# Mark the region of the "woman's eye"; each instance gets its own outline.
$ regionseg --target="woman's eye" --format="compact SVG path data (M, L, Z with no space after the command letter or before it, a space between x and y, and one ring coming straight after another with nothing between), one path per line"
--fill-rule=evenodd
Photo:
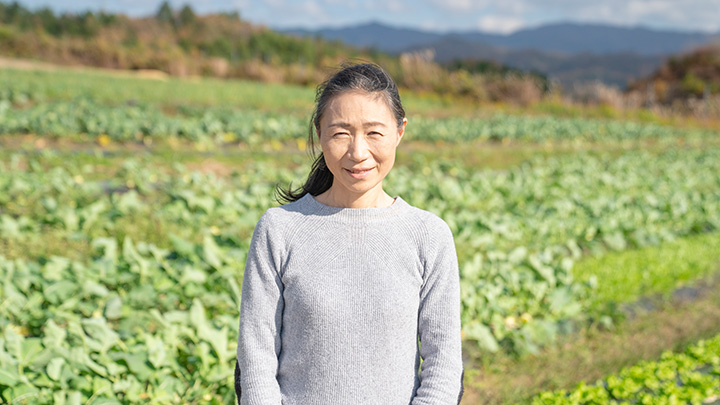
M382 134L378 132L372 131L374 132L370 132L369 135L376 135L381 136Z

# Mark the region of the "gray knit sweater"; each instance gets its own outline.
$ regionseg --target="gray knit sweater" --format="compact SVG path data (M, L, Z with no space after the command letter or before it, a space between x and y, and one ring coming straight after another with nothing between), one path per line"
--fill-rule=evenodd
M457 258L451 230L438 216L410 205L398 196L389 208L338 208L324 205L307 194L297 201L267 210L254 229L243 280L236 373L242 404L457 404L462 393L462 373L459 276Z

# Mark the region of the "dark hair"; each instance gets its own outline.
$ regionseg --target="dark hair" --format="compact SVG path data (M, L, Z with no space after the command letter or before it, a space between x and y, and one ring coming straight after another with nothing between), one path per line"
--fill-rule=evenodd
M371 63L345 65L329 79L317 87L315 101L315 107L310 120L308 135L308 149L314 160L308 177L304 185L293 191L290 185L286 190L278 186L276 190L276 198L281 204L296 201L309 193L314 196L321 194L331 187L333 180L333 175L326 165L323 154L316 149L315 135L319 133L321 119L328 104L334 97L348 91L361 91L372 94L376 94L384 100L397 120L398 128L402 127L405 114L401 101L396 83L382 67Z

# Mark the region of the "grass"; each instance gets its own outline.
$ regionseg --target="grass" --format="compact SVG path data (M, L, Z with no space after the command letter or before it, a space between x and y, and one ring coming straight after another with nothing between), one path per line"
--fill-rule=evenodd
M314 96L313 89L299 86L272 84L238 80L224 80L207 78L185 79L170 77L164 80L150 79L100 70L89 69L80 71L62 69L47 71L0 69L0 85L6 89L25 94L32 99L38 99L42 101L63 100L91 97L102 104L115 105L119 103L148 103L170 108L181 105L202 106L227 106L239 108L271 109L275 111L303 111L309 114Z
M575 266L574 273L579 280L586 281L592 277L597 277L598 288L594 296L594 304L598 307L614 303L616 304L629 303L654 294L667 295L683 285L708 275L717 270L716 266L720 261L720 233L708 233L680 239L657 246L588 258Z
M196 78L186 78L168 77L161 80L134 75L127 72L96 69L77 69L58 68L54 70L25 70L0 67L0 88L7 92L12 91L14 98L42 101L65 101L90 97L101 104L114 105L125 103L145 103L157 105L170 112L181 106L216 107L220 106L241 109L255 109L280 113L290 113L309 117L314 104L315 88L296 85L256 82L236 79ZM402 90L403 103L409 114L434 115L434 112L441 111L440 115L451 115L461 110L468 112L467 103L459 103L454 99L443 98L433 94L419 94Z

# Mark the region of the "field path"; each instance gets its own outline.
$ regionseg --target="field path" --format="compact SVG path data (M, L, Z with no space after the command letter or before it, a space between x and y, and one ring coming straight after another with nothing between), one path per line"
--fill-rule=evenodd
M100 72L111 75L148 79L161 80L166 80L170 76L163 71L150 69L128 70L121 70L74 65L59 65L41 61L26 59L21 59L9 58L0 56L0 69L7 68L21 70L35 70L46 71L69 70L80 72Z

